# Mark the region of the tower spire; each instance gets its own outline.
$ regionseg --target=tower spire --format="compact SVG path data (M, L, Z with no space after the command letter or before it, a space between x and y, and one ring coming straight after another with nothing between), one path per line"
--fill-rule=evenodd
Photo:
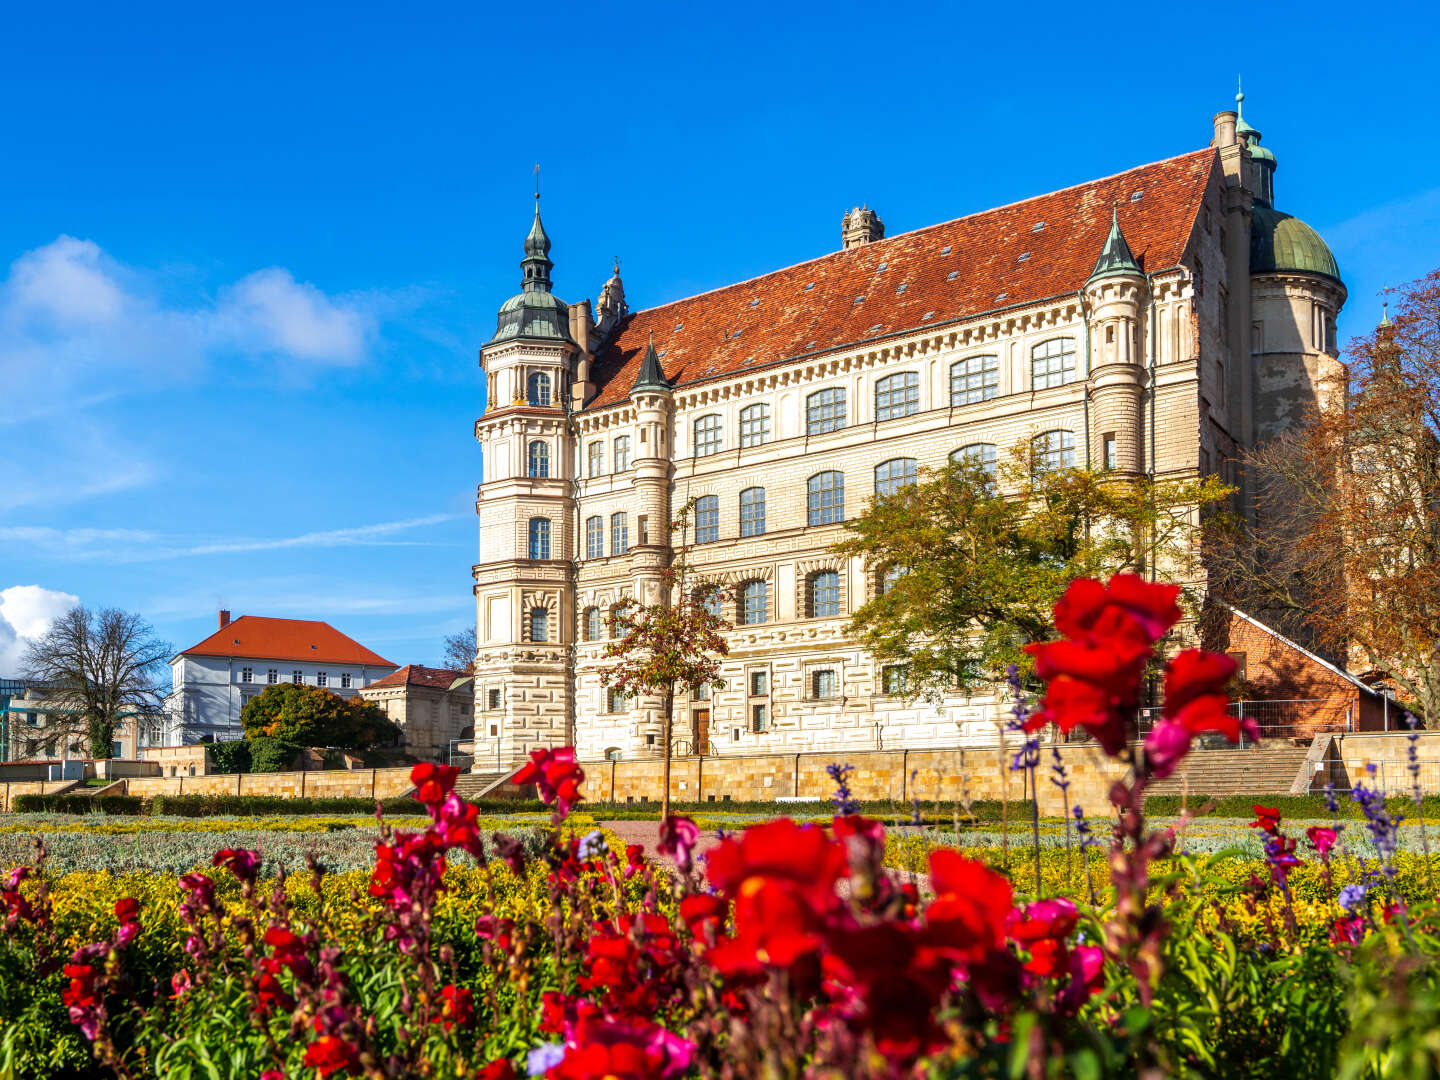
M1088 281L1092 281L1098 278L1120 275L1141 275L1141 271L1118 223L1118 206L1112 206L1112 224L1097 262Z
M550 272L554 263L547 257L552 245L543 225L540 214L540 167L538 163L534 166L535 184L535 206L533 223L524 243L525 257L522 261L522 290L550 292L552 287Z
M653 329L649 335L649 341L635 382L630 393L644 390L666 392L672 388L670 382L665 376L653 343Z

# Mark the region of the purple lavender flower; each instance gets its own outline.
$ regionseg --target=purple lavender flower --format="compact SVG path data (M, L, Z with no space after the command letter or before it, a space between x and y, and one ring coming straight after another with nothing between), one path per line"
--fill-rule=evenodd
M853 771L853 766L846 764L842 765L837 763L827 767L827 772L837 787L833 799L839 816L847 816L858 814L860 810L859 804L854 798L848 783L849 776Z
M528 1076L533 1077L542 1076L551 1069L557 1066L564 1059L566 1052L564 1045L557 1043L545 1043L535 1047L528 1052L526 1065Z
M1385 876L1393 881L1397 872L1394 857L1399 845L1399 819L1391 816L1386 807L1383 793L1361 782L1356 784L1352 794L1353 800L1359 804L1366 821L1366 827L1380 857L1381 868ZM1367 766L1367 771L1374 775L1374 764Z
M1340 891L1338 898L1339 905L1347 911L1353 912L1364 905L1367 899L1367 889L1365 885L1352 883L1343 887Z
M1099 846L1099 840L1094 837L1092 827L1088 824L1081 806L1077 805L1072 808L1072 814L1075 820L1075 828L1080 840L1080 847L1082 851Z

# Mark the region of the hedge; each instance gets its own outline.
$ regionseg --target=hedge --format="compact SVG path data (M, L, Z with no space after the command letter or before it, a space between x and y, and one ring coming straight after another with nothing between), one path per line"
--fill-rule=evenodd
M338 816L374 813L376 800L365 798L293 798L272 796L194 795L156 795L150 801L149 814L196 818L223 815L238 816L275 816L325 814ZM425 812L424 805L413 799L403 797L381 801L387 815L420 814Z
M51 795L19 795L14 798L11 808L16 812L31 813L87 814L97 812L115 815L137 816L144 812L144 798L137 796L107 795L99 797L71 794Z

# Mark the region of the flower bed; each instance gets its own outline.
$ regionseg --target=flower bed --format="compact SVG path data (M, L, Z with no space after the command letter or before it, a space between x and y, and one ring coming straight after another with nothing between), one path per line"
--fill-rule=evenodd
M570 750L538 751L515 779L536 785L554 814L533 840L485 830L478 811L453 795L454 769L425 765L414 770L423 828L259 834L263 854L237 833L189 832L211 852L203 868L174 874L53 873L44 849L0 880L0 1074L281 1080L285 1077L545 1077L549 1080L677 1080L686 1076L764 1078L1437 1075L1440 925L1430 859L1401 849L1396 820L1377 791L1357 790L1364 825L1337 819L1296 829L1276 807L1254 806L1252 853L1184 854L1190 822L1152 828L1143 815L1145 784L1176 766L1197 731L1239 732L1217 704L1229 661L1206 653L1182 653L1167 667L1165 719L1129 785L1116 785L1109 841L1078 813L1055 845L1005 846L966 853L922 836L893 836L849 803L841 768L836 813L826 826L774 820L724 838L697 864L698 826L682 816L660 822L656 847L666 869L571 813L582 776ZM1178 617L1173 590L1128 578L1074 585L1055 613L1062 640L1036 650L1047 696L1033 709L1015 684L1016 767L1066 790L1063 759L1044 762L1029 735L1041 722L1084 727L1117 755L1129 755L1141 673L1156 641ZM367 838L365 868L336 872L277 853L291 837L311 844ZM156 841L154 830L100 839ZM1354 858L1362 830L1376 855Z

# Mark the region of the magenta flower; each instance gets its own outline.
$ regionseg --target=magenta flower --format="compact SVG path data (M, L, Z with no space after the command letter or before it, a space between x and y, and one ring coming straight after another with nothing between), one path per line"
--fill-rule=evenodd
M1182 721L1171 719L1162 719L1148 734L1144 743L1145 758L1155 779L1163 779L1171 775L1178 764L1189 752L1191 741L1191 732Z
M693 868L693 852L699 841L700 833L698 826L688 817L672 816L661 821L657 851L662 855L673 858L681 873L687 873Z
M1313 826L1307 829L1306 835L1310 842L1322 859L1327 857L1329 852L1339 838L1336 830L1327 827Z
M259 852L243 849L222 849L215 853L211 864L216 867L227 866L242 883L254 883L262 860Z

